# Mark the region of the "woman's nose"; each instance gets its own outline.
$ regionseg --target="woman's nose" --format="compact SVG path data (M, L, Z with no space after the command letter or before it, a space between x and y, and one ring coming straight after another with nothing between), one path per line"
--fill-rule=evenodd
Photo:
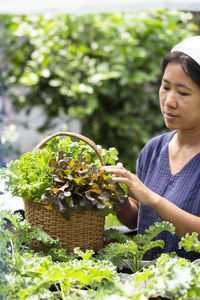
M165 100L165 104L170 107L176 108L177 106L177 101L175 93L173 91L169 91L169 92L166 96Z

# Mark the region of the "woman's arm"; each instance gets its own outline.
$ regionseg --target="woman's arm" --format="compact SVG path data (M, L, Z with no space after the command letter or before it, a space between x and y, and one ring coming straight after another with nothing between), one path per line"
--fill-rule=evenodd
M117 212L117 216L120 222L126 226L131 229L135 229L137 226L138 207L139 206L139 202L129 197L125 203L123 203L122 207L118 213Z
M127 170L120 164L116 166L111 166L103 167L104 170L108 172L113 174L113 181L125 183L128 189L128 196L143 204L152 207L160 218L167 221L171 222L175 227L177 236L182 237L187 233L191 234L192 232L196 232L200 235L200 218L185 211L175 205L169 201L165 198L155 193L145 186L139 179L139 178Z
M177 206L166 199L156 194L154 194L153 199L154 197L153 201L150 200L151 206L162 220L165 220L170 222L175 226L176 230L176 235L180 237L184 237L186 233L192 234L192 232L197 232L199 236L199 240L200 238L200 217L191 214L185 211Z

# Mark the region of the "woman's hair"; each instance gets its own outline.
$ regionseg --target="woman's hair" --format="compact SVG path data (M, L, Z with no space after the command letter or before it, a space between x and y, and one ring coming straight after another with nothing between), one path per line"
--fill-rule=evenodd
M200 87L200 65L189 56L181 52L175 51L167 54L164 58L162 64L162 73L164 74L166 68L169 63L179 63L186 74L187 75Z

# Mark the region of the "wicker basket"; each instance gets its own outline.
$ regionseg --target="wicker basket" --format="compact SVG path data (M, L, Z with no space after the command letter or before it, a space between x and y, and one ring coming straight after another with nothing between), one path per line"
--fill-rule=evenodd
M92 249L96 251L103 247L103 237L104 231L105 217L101 216L90 211L86 211L82 214L74 211L70 216L70 220L66 220L56 209L50 210L45 208L44 204L40 203L36 203L32 201L24 199L24 207L25 217L28 222L33 226L40 226L42 225L44 229L51 237L55 239L59 237L62 243L62 247L70 252L72 252L75 247L80 247L81 250ZM40 142L32 151L35 152L51 139L57 136L69 136L77 138L85 142L93 148L98 155L102 165L104 165L103 159L95 143L86 137L79 134L68 132L58 132L49 136ZM44 251L48 249L39 241L33 240L33 242L28 246L32 249L36 251Z

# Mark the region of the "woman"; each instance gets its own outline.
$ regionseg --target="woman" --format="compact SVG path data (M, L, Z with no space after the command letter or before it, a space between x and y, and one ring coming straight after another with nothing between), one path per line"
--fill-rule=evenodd
M140 154L137 161L137 176L125 169L120 163L115 166L103 167L106 171L113 174L113 181L127 184L129 198L118 215L119 220L124 224L130 228L138 227L138 233L144 233L145 229L156 222L163 220L173 223L176 229L175 237L166 231L157 236L165 241L165 247L163 252L171 252L175 251L178 255L192 260L199 258L199 254L178 249L178 243L183 236L187 233L197 232L200 237L200 36L196 36L185 40L173 48L171 52L164 58L162 66L163 76L159 92L160 104L161 109L166 125L171 131L151 139L143 149ZM155 248L147 252L145 259L150 260L156 258L158 254L163 251L159 248Z

